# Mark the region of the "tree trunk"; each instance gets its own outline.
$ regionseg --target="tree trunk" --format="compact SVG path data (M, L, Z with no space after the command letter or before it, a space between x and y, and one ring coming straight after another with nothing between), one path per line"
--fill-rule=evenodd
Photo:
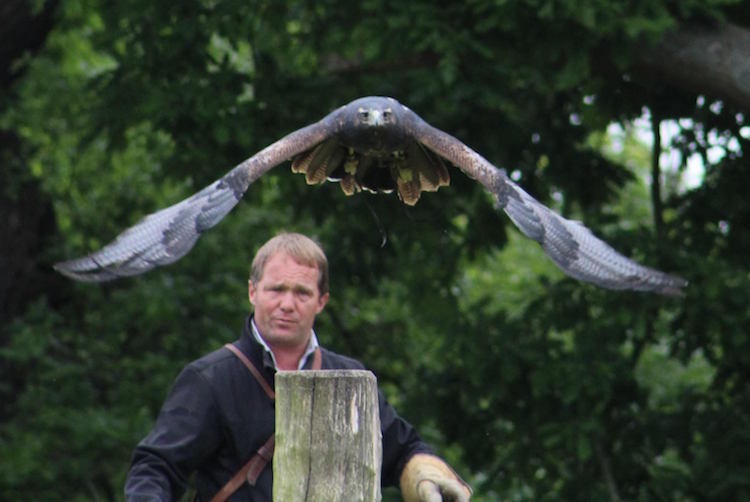
M15 63L26 54L33 54L42 46L55 21L54 16L59 0L44 0L36 10L29 0L3 0L0 4L0 87L5 87L19 75L25 65L16 65Z

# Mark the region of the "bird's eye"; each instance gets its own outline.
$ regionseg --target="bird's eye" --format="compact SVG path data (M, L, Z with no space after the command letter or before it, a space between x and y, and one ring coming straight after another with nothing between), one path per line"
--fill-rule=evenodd
M389 108L384 110L383 110L382 114L383 118L387 120L391 118L392 114L392 110Z
M368 110L363 109L359 109L358 111L360 119L367 119L369 115L369 114Z

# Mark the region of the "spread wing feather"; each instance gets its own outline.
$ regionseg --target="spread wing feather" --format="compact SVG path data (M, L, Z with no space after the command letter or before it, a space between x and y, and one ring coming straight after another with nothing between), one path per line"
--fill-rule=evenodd
M656 292L667 295L680 295L687 282L682 279L639 264L619 253L597 237L581 223L564 218L539 202L512 181L499 169L454 137L429 125L413 113L412 126L414 136L428 148L455 165L470 177L475 179L496 197L498 207L502 208L524 235L540 243L545 252L562 271L574 278L610 289L627 289Z
M122 232L116 239L99 250L83 257L55 264L55 269L67 276L80 281L99 282L126 276L138 275L157 266L173 263L187 253L194 245L202 233L215 225L225 217L243 196L249 185L266 172L284 161L312 148L327 138L331 133L330 115L321 121L291 133L238 165L221 178L185 200L147 216L135 225Z

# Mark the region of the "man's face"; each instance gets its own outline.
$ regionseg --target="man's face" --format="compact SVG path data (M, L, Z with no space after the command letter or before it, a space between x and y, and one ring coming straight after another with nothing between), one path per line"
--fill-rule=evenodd
M257 283L249 282L249 299L254 308L254 320L264 340L272 347L285 347L296 348L307 344L316 315L322 311L328 300L329 294L320 295L318 287L318 268L299 264L288 255L282 252L270 257L266 263L261 278Z

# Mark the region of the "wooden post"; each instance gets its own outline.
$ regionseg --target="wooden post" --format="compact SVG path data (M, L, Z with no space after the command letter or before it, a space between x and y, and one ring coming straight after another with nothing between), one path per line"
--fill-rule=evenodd
M381 476L382 444L376 378L371 372L358 370L325 370L319 371L277 372L275 381L276 403L276 439L273 461L273 501L280 502L324 501L331 502L379 502L381 498L380 480Z

